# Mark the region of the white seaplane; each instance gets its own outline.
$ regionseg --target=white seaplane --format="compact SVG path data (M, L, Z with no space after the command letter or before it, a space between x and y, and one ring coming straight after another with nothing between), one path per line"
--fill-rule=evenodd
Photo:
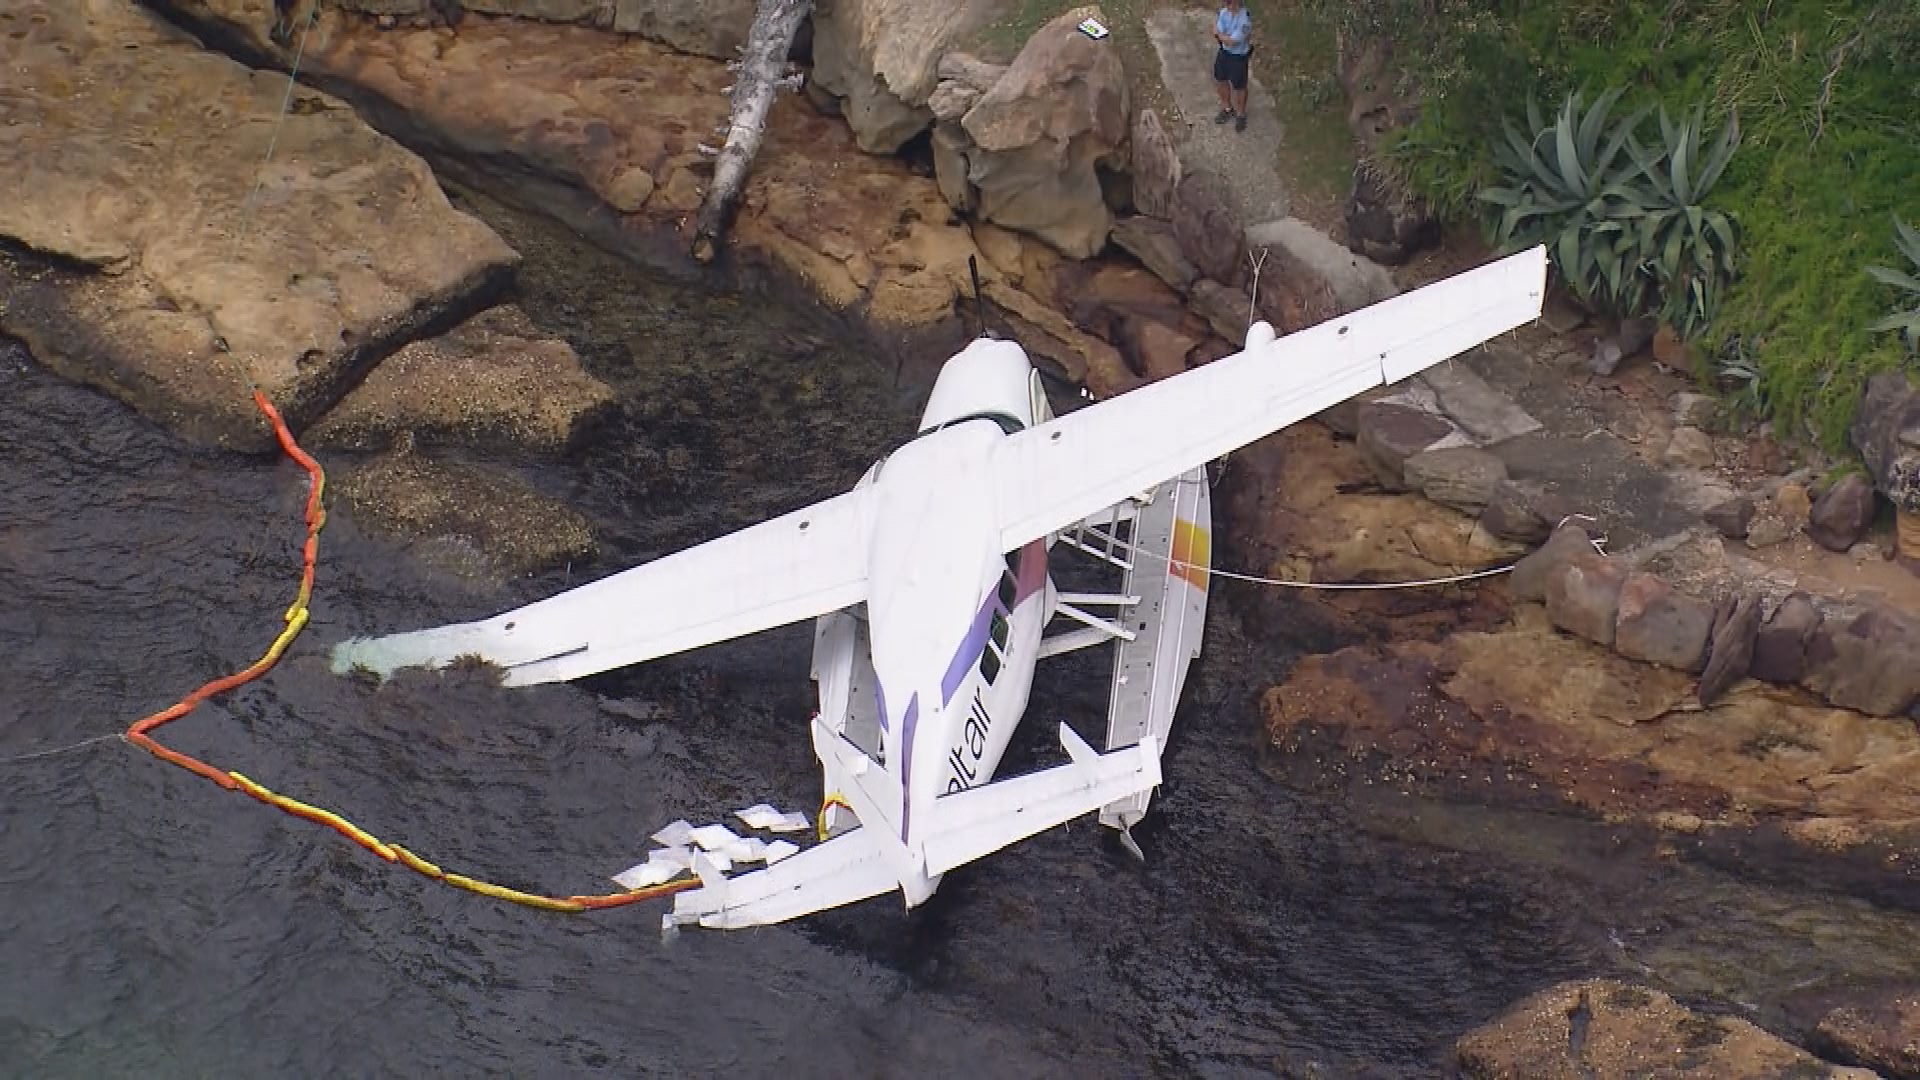
M1264 321L1251 325L1243 352L1055 418L1029 357L1014 343L982 337L948 360L935 381L917 436L873 465L850 492L486 620L339 644L334 669L440 666L471 656L499 665L509 687L570 680L811 618L817 620L811 670L820 696L810 735L825 778L820 843L763 868L728 878L695 859L703 887L678 894L669 922L731 928L778 922L900 889L909 909L930 897L947 871L1089 812L1123 834L1146 813L1189 663L1200 651L1208 582L1211 516L1205 463L1376 386L1393 383L1538 317L1545 285L1546 253L1538 247L1279 339ZM994 779L1042 658L1116 641L1105 749L1099 753L1063 722L1058 729L1067 762L1012 778ZM1116 594L1060 593L1049 576L1049 553L1062 544L1102 561L1122 576ZM1045 635L1057 615L1075 626Z

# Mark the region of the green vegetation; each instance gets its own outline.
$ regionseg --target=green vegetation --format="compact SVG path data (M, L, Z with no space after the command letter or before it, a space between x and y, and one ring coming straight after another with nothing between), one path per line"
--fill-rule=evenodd
M1920 6L1907 0L1355 0L1301 0L1321 18L1349 34L1383 33L1402 45L1397 67L1417 74L1426 107L1420 120L1397 140L1391 155L1407 178L1455 218L1472 213L1474 193L1499 182L1503 119L1513 117L1526 94L1555 98L1579 89L1624 88L1628 105L1705 106L1699 119L1740 128L1742 141L1714 192L1714 204L1739 225L1740 270L1721 298L1702 295L1666 312L1679 329L1698 332L1707 348L1704 375L1752 373L1744 388L1757 406L1790 433L1809 433L1839 450L1865 377L1903 362L1898 338L1876 330L1888 311L1887 289L1865 267L1890 258L1895 238L1882 223L1920 198ZM1712 234L1681 212L1689 230ZM1681 164L1669 140L1668 163Z
M1876 265L1868 267L1868 272L1881 282L1897 290L1901 297L1893 312L1870 327L1878 332L1897 331L1910 352L1920 353L1920 233L1896 217L1897 246L1910 265L1910 270L1902 271Z

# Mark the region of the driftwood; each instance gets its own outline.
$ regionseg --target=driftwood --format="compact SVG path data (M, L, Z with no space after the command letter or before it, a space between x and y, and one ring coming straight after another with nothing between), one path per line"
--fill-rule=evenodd
M739 77L733 89L730 125L726 141L717 155L711 187L698 216L691 253L704 263L714 257L740 194L746 175L763 137L765 124L776 92L791 82L782 75L797 28L813 9L813 0L760 0L740 64Z

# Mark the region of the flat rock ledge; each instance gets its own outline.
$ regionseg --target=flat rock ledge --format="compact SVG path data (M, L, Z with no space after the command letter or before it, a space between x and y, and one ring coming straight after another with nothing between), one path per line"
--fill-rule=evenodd
M247 68L210 52L128 0L19 0L0 11L0 63L8 70L7 153L0 158L0 237L16 254L0 263L0 330L19 337L54 371L106 391L194 441L248 450L270 449L271 433L249 399L252 386L264 391L298 429L318 416L373 364L402 344L479 306L508 280L518 257L490 228L451 207L424 161L363 123L349 107L325 94L299 89L278 125L286 79ZM272 166L262 169L269 142L277 140Z
M1455 1049L1459 1067L1472 1080L1580 1080L1593 1077L1643 1077L1664 1080L1720 1080L1732 1077L1822 1080L1874 1080L1871 1070L1832 1065L1741 1018L1706 1014L1684 1006L1660 991L1606 979L1565 982L1526 998L1501 1016L1459 1040Z
M463 577L487 580L528 576L576 561L584 563L598 550L591 522L564 504L543 495L511 474L470 464L440 462L402 450L345 469L337 484L338 495L367 530L404 542L413 554L441 569Z
M307 444L320 449L383 450L404 446L423 448L449 446L483 450L507 447L553 458L576 446L595 420L614 407L614 391L584 370L577 354L566 342L542 337L519 308L508 306L486 311L442 336L409 344L385 361L306 433Z

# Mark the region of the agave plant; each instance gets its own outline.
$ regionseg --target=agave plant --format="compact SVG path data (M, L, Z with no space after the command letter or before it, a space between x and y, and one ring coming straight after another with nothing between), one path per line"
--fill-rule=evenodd
M1482 190L1477 197L1500 208L1494 227L1495 239L1504 246L1522 247L1544 242L1561 276L1584 302L1603 304L1629 314L1644 307L1646 283L1641 271L1640 238L1629 225L1645 211L1633 186L1640 169L1627 148L1647 109L1642 109L1608 126L1608 120L1623 88L1603 92L1589 107L1579 92L1571 93L1549 125L1533 100L1528 101L1527 117L1531 138L1506 120L1503 140L1496 145L1494 157L1504 183Z
M1876 265L1867 267L1868 272L1879 281L1896 289L1901 297L1892 313L1871 325L1873 332L1898 331L1910 351L1920 353L1920 233L1895 216L1896 246L1912 266L1914 272L1908 273Z
M1702 202L1722 175L1740 141L1737 116L1731 118L1716 140L1707 136L1704 109L1696 105L1675 122L1662 107L1659 114L1661 143L1650 149L1629 133L1627 147L1639 170L1637 204L1624 212L1635 233L1636 245L1662 294L1662 317L1686 338L1698 337L1714 314L1721 290L1735 272L1736 233L1732 220L1722 212L1704 207ZM1702 147L1710 142L1712 148L1703 155Z

